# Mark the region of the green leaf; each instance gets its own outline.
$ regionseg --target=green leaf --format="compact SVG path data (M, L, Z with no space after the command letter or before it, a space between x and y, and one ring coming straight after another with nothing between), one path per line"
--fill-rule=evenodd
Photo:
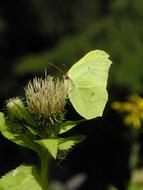
M36 129L32 127L30 127L27 125L24 126L29 130L29 131L32 135L37 136L35 135L39 135L39 131Z
M42 190L42 188L40 184L40 178L35 167L36 166L20 166L18 167L7 174L0 179L0 190Z
M1 111L0 114L0 131L4 137L13 142L19 145L30 148L31 149L37 151L35 152L39 152L39 146L33 141L32 140L28 135L29 134L17 134L13 133L11 129L10 128L10 127L6 122L4 115Z
M57 155L59 140L60 139L54 139L50 138L52 139L48 138L50 139L43 139L34 141L36 142L42 146L44 148L56 159Z
M83 118L83 120L75 121L67 121L63 123L59 126L60 128L59 134L62 134L66 132L76 126L80 123L86 120L84 120Z
M60 139L58 148L59 150L63 150L67 151L71 149L71 148L85 139L85 136L81 135L77 135L79 136L74 136L66 138L62 138Z

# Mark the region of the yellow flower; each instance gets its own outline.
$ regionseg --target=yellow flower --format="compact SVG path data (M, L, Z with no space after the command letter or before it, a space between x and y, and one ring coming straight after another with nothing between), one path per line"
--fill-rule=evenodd
M139 97L141 96L135 95L133 95L128 97L128 101L126 102L113 102L112 104L112 108L118 111L119 112L121 112L126 114L124 119L124 123L127 125L131 125L136 128L140 128L141 126L141 122L143 118L143 98Z

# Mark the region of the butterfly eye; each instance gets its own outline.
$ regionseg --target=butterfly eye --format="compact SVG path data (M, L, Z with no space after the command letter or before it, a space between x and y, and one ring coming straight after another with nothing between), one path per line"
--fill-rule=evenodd
M66 80L70 80L71 81L72 80L70 76L66 74L67 75L64 75Z

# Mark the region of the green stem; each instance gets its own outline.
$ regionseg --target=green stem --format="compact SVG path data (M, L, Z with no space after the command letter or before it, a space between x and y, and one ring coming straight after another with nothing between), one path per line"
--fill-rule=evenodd
M136 168L139 163L139 156L140 144L138 142L134 142L131 148L131 151L129 161L129 166L131 170L137 169Z
M45 153L44 149L41 154L41 179L43 190L48 190L48 155L46 151Z

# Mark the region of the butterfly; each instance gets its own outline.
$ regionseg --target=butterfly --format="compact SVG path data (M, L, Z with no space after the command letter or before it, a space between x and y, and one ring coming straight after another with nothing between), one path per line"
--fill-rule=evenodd
M105 51L99 50L94 50L88 53L71 67L67 73L64 81L70 85L68 94L70 102L71 102L74 108L80 115L86 119L92 119L102 115L107 101L108 99L108 94L106 89L109 70L111 63L112 63L110 59L109 60L109 56Z

